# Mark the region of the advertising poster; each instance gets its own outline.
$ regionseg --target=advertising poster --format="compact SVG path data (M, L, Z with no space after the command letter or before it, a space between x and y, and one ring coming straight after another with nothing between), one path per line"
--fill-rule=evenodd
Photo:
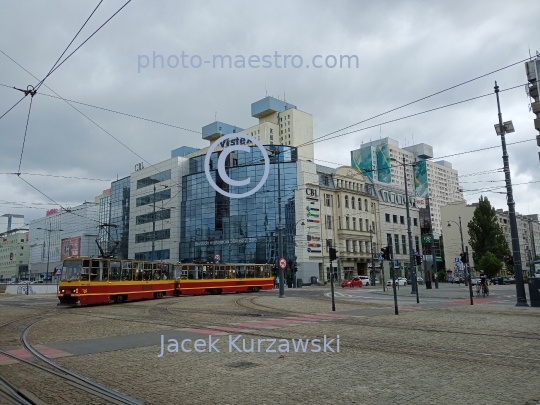
M391 183L390 158L389 149L387 143L382 145L378 145L376 149L377 160L378 172L378 181L385 183Z
M306 191L305 208L304 214L306 219L307 236L306 247L307 252L311 255L316 255L318 256L322 254L323 250L321 238L321 214L319 200L318 190L308 188Z
M358 150L351 151L351 166L365 176L373 178L372 151L372 147L366 147Z
M417 206L420 208L426 208L426 201L429 195L428 183L427 174L427 161L420 161L415 164L414 170L414 174L415 188L417 197Z
M80 255L80 251L81 237L77 237L73 238L61 239L61 258L64 259L68 257L75 257Z

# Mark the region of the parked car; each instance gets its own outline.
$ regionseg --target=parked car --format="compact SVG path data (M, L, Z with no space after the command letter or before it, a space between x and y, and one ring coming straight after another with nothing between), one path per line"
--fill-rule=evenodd
M495 277L491 279L492 284L495 285L502 285L506 284L506 281L504 277Z
M418 284L423 285L424 283L424 279L421 277L417 277L417 280Z
M353 287L362 287L362 280L358 277L354 277L354 278L347 280L342 281L341 286L343 288L348 287L352 288Z
M476 285L480 283L480 278L476 276L471 276L471 283L472 285Z
M407 279L403 278L404 277L400 277L396 279L396 285L399 286L406 286L407 284ZM387 286L392 286L393 280L391 279L387 281Z
M367 276L358 276L358 278L362 281L362 285L365 286L367 286L371 285L371 281L369 277Z

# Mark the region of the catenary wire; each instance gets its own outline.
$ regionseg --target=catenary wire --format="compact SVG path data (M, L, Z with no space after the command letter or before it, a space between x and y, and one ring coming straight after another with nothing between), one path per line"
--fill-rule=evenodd
M74 37L56 61L47 74L36 86L36 91L40 87L47 78L52 74L53 70L58 63L61 59L62 57L67 51L71 45L75 40L79 34L86 25L90 19L99 7L103 1L104 0L100 0L98 4L87 19L86 20Z
M488 76L492 74L506 69L521 63L528 61L530 58L524 59L498 69L476 77L432 94L387 111L340 129L332 132L326 135L320 137L301 145L302 146L306 144L314 143L315 141L320 140L328 136L332 135L336 133L368 121L373 119L416 103L442 93L472 82L484 77Z
M19 165L18 169L18 173L20 173L20 169L21 167L24 150L28 127L30 116L32 105L33 100L33 96L32 94L30 101L30 103L27 118L25 130L22 147L21 152Z

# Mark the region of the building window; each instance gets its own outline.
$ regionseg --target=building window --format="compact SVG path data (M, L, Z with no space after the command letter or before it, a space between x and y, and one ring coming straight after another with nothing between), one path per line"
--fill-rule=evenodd
M326 215L326 229L332 229L332 219L331 215Z
M368 206L368 202L366 198L364 201L364 203L365 211L369 211Z
M388 213L385 214L385 219L387 223L390 223L390 214Z
M171 178L171 170L166 170L166 171L141 179L137 181L137 189L161 182L166 180L170 180Z
M328 176L324 176L323 179L323 183L325 186L329 186L329 178Z
M150 204L154 202L154 194L155 196L155 202L160 201L171 198L171 190L170 188L165 190L150 194L136 199L136 205L137 207Z
M158 240L169 239L170 237L170 229L165 229L167 230L160 230L155 232L155 238L153 238L153 232L147 232L135 235L135 243L150 242L154 240Z
M404 216L400 216L400 224L405 224Z
M393 215L393 223L397 223L396 224L398 223L397 215Z
M392 245L392 236L391 234L387 234L387 246L391 247Z
M400 247L399 242L400 244L399 235L395 234L397 235L394 235L395 249L395 254L400 254Z
M348 196L345 196L344 203L345 201L345 208L349 208L349 200Z
M345 221L346 229L349 230L350 228L349 223L350 223L348 215L346 218L345 216Z
M338 229L342 229L341 226L341 218L339 215L338 220Z
M362 208L362 202L361 198L358 198L358 209L361 210Z
M363 231L363 223L361 218L360 217L358 221L359 223L359 230L362 231Z
M136 224L139 225L154 221L153 217L154 217L153 213L148 213L150 214L147 214L136 216ZM155 215L155 221L159 221L167 219L171 218L170 217L171 210L169 209L164 209L166 210L161 210L156 212Z
M417 218L413 218L413 224L414 226L418 226L418 222Z
M402 250L404 255L407 254L407 249L406 236L404 235L401 236L402 242L402 249L404 250Z
M420 252L419 237L417 236L415 236L415 242L416 252L418 253Z
M356 230L356 217L355 219L353 216L352 221L353 230Z
M325 194L325 206L330 207L331 207L331 195L327 194Z
M355 209L355 198L353 197L351 197L351 208L354 209Z
M365 219L365 226L367 232L369 229L369 220L367 219Z

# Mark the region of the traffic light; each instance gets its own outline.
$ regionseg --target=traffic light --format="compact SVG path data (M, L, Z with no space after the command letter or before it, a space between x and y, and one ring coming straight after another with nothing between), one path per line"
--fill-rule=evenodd
M381 251L383 255L383 259L386 260L390 260L390 250L391 250L390 246L388 246L386 247L381 249Z
M296 272L297 274L298 268L298 266L296 262L295 261L293 269L295 274Z
M508 256L506 260L508 265L511 266L513 266L514 265L513 256Z
M415 258L416 259L416 263L417 265L421 265L423 261L422 257L420 255L416 255Z
M337 260L337 252L335 248L330 248L329 251L329 255L330 261L334 261Z
M462 263L466 263L467 262L466 255L465 253L461 253L460 255L460 259Z

